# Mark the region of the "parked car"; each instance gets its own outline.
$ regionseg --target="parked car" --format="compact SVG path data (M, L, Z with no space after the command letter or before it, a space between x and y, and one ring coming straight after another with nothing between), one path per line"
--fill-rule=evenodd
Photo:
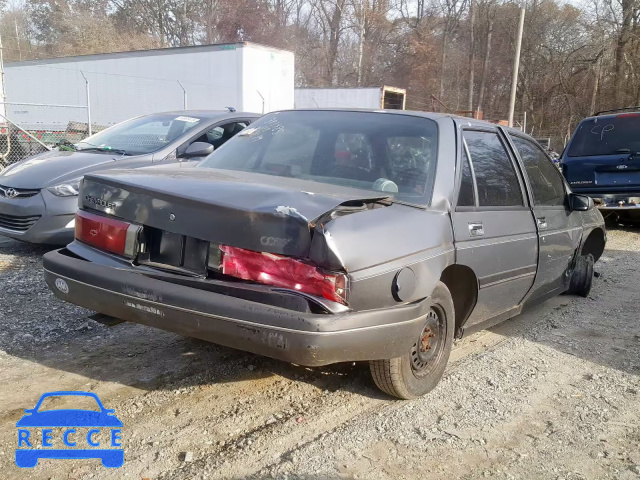
M301 110L267 114L194 168L122 170L87 175L82 183L75 241L67 247L44 255L45 280L59 298L112 317L149 325L306 366L367 360L377 386L400 399L417 397L433 389L443 374L454 339L515 316L525 307L566 291L586 296L591 286L594 262L603 254L606 238L603 219L589 197L573 194L537 143L525 134L480 121L424 112Z
M621 222L628 223L640 223L640 106L622 110L601 112L581 121L560 159L563 173L573 190L577 193L593 196L604 216L613 223Z
M0 234L25 242L65 245L73 240L74 224L74 215L78 205L77 196L81 177L90 172L120 168L135 168L188 161L201 160L259 116L255 114L224 111L177 111L142 116L118 124L75 144L63 144L56 150L46 152L16 163L0 172Z

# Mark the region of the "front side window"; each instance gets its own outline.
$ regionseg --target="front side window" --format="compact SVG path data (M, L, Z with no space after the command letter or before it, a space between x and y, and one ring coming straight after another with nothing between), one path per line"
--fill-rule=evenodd
M370 112L292 111L266 115L242 131L222 148L209 156L198 167L246 171L345 186L371 191L379 191L409 202L427 204L435 174L437 151L437 124L429 119L406 115L394 115Z
M166 146L203 122L202 118L185 115L157 114L137 118L123 122L104 131L98 133L75 144L77 150L94 151L103 151L118 150L127 155L138 155L152 153Z
M541 149L532 142L521 137L513 135L512 139L523 161L530 182L535 204L543 206L562 206L565 202L565 193L564 184L557 169L542 151Z
M502 142L497 133L480 131L464 131L464 138L467 144L476 179L477 190L479 199L479 206L499 207L504 206L523 206L523 196L514 167Z

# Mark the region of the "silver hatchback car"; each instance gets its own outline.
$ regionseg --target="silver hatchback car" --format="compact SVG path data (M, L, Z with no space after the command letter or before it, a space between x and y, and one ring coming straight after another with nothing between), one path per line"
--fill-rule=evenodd
M139 168L187 161L191 166L220 146L261 115L231 111L176 111L141 116L118 124L73 145L69 144L16 163L0 173L0 234L25 242L65 245L72 241L74 236L74 216L78 206L79 182L85 174L117 168Z

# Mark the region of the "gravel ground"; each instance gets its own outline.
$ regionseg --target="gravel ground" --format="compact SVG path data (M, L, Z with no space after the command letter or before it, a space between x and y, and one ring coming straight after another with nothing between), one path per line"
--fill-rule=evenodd
M109 328L88 319L89 312L54 299L41 277L41 255L47 250L0 238L0 402L0 478L72 479L295 478L310 480L329 478L397 479L402 478L522 478L561 479L640 478L640 268L640 231L619 229L609 233L609 245L597 269L601 274L588 299L560 296L508 322L456 343L444 380L430 395L416 401L394 401L375 390L365 364L344 364L314 369L299 367L125 322ZM25 408L31 408L43 392L54 390L82 390L95 392L123 420L124 467L106 470L97 460L70 461L42 460L35 469L21 470L15 467L16 423Z

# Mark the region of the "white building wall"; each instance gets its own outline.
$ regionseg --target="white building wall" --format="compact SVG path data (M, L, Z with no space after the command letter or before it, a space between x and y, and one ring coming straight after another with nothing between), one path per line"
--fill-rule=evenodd
M248 44L250 48L243 48L243 79L244 103L242 107L245 111L261 113L266 113L277 110L290 109L294 108L294 56L292 52L270 49L257 45Z

